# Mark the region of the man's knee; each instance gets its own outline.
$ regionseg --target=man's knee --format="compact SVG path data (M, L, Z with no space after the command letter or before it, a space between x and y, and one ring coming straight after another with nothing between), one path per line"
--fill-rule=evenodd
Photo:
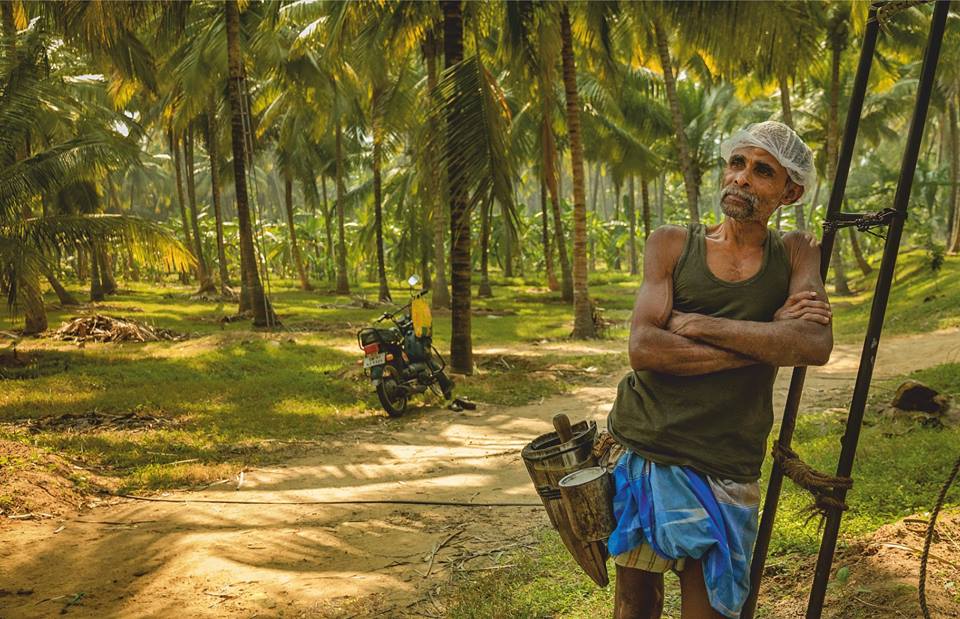
M657 619L661 616L664 598L663 587L663 575L617 565L616 580L615 619Z

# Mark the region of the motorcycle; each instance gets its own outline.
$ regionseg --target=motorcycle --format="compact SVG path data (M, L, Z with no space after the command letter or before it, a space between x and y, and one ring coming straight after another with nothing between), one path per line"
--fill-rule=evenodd
M392 327L365 327L357 333L358 343L364 354L362 361L364 372L373 382L380 403L390 417L399 417L405 413L410 395L422 393L429 389L450 402L454 385L444 372L446 364L442 356L432 344L432 317L429 305L423 298L428 292L424 290L414 291L420 282L418 276L413 276L407 281L411 288L411 301L394 312L386 312L376 319L375 324L380 324L388 320L393 323ZM463 407L464 401L456 400L450 405Z

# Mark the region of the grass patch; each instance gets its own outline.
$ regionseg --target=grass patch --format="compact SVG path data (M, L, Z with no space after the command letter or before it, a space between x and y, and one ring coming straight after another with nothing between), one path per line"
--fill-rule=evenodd
M900 420L882 418L875 412L868 414L860 440L854 472L855 485L846 499L851 509L844 514L840 547L908 515L930 510L960 450L960 428L935 429ZM610 615L613 602L613 584L600 590L583 574L564 549L558 535L551 530L540 531L537 544L526 553L504 556L500 561L511 566L478 576L468 575L453 582L448 593L448 616L465 619L485 617L556 617L585 618ZM821 537L817 520L807 518L811 497L788 482L784 487L768 561L786 571L794 570L817 552ZM844 424L840 416L824 413L800 419L793 445L806 461L821 470L834 471ZM960 394L960 364L945 364L909 375L955 398ZM674 575L666 576L664 618L679 618L679 585ZM872 399L872 409L887 401L901 380L878 384ZM759 616L765 616L764 607L774 603L761 595ZM764 488L770 465L768 458L760 484ZM612 578L614 565L607 563ZM956 499L946 505L958 505Z
M125 490L183 487L207 483L236 472L239 467L287 458L320 437L370 423L398 423L385 417L370 384L355 363L360 357L354 334L384 310L350 307L351 297L298 290L292 281L273 281L273 300L287 330L273 333L252 330L247 322L219 323L221 317L235 312L235 306L190 299L191 289L171 282L160 285L130 283L105 303L79 308L53 308L49 314L51 329L77 315L94 311L128 318L191 335L190 340L175 342L76 345L47 338L27 338L17 344L18 358L57 361L52 371L23 373L0 381L0 439L14 440L66 455L120 480ZM484 345L510 350L513 344L565 339L572 328L572 312L558 294L521 283L496 289L497 298L475 301L474 337L477 371L472 377L457 377L457 394L490 405L521 405L568 390L577 385L620 370L628 364L624 353L568 356L555 353L483 355ZM25 427L30 419L82 414L93 411L112 415L134 413L160 418L166 423L141 431L64 431ZM434 338L440 350L449 349L450 312L437 312ZM414 398L410 415L443 404L430 394ZM359 288L357 294L375 299L376 284ZM404 302L404 292L396 293L398 302ZM529 301L513 300L526 293Z
M927 250L913 249L902 252L898 258L895 276L889 299L884 325L884 335L919 333L960 326L960 257L946 256L941 269L937 274L930 267L930 258ZM843 342L862 341L868 324L878 269L876 267L870 276L852 278L850 284L856 295L848 297L831 297L834 314L834 334L836 339ZM879 266L879 256L873 256L871 262L875 267Z

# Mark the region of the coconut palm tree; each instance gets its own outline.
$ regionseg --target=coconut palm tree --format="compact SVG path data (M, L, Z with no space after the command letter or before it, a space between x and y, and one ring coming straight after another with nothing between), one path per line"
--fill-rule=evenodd
M0 69L0 262L0 289L6 290L9 304L23 311L26 333L45 331L47 324L39 283L40 276L50 272L61 248L80 248L95 257L91 262L95 272L103 266L95 256L109 245L130 247L142 262L159 258L173 268L192 264L192 256L161 227L138 219L116 215L82 215L53 212L34 217L33 208L44 196L52 202L69 187L71 197L83 192L94 200L98 197L91 180L105 177L105 171L135 161L137 149L135 142L112 129L124 120L104 108L70 97L65 76L49 73L49 43L39 22L31 23ZM54 126L44 122L45 118L55 120ZM33 150L37 144L44 144L43 149Z
M230 110L233 164L241 257L241 271L246 289L241 292L241 308L245 305L253 314L254 326L269 327L279 325L278 320L266 295L260 279L254 243L246 176L247 158L253 154L248 152L247 137L250 133L249 116L244 106L245 81L240 36L240 11L236 0L228 0L224 5L224 13L227 47L228 75L228 98Z
M484 200L494 199L509 212L508 220L516 221L512 185L515 175L507 146L509 142L509 107L496 79L485 67L479 53L464 57L464 12L460 0L441 0L440 5L443 13L445 69L437 87L434 114L445 121L446 127L443 143L433 145L439 156L439 162L445 170L450 203L452 294L451 366L455 372L468 374L473 372L472 341L470 329L471 277L470 215L472 210Z

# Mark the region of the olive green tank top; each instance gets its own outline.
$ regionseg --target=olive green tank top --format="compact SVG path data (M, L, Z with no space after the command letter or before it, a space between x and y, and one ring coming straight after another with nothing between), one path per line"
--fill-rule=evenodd
M617 398L608 417L608 429L620 443L641 455L661 464L690 466L703 473L718 478L746 482L758 480L768 435L773 423L772 392L777 368L763 363L739 368L693 376L679 376L653 371L633 371L619 383ZM683 250L673 273L673 306L675 310L739 320L769 322L788 297L790 265L780 234L770 229L764 243L762 264L756 275L743 281L730 282L719 279L709 269L706 262L705 226L691 223Z

